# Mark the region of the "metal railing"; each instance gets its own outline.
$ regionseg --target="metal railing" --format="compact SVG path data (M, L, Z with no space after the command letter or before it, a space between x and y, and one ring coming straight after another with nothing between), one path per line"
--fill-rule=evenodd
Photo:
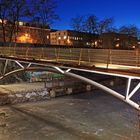
M33 59L38 60L53 62L57 62L67 64L72 64L83 65L92 66L95 64L106 64L107 66L110 64L122 65L131 66L140 67L140 51L138 50L120 50L102 49L76 48L41 48L13 47L0 47L0 55L3 56L13 57L17 58L33 60Z

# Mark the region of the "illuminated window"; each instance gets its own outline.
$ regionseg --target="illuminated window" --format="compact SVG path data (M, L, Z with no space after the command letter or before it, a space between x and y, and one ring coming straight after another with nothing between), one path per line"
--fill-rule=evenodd
M27 33L26 32L25 37L29 37L29 34Z
M116 37L114 39L115 41L119 41L121 39Z
M86 44L86 45L90 45L88 41Z
M47 35L47 39L49 39L49 35Z
M96 42L95 40L95 46L99 45L98 44L97 40Z
M65 34L64 39L67 39L67 36Z
M137 46L132 46L133 49L137 48L135 47Z
M0 23L2 23L3 21L4 24L8 21L0 19Z
M116 48L118 48L120 45L121 44L116 44Z
M33 42L33 40L29 34L27 33L26 33L23 35L18 37L17 40L22 43L28 43L26 42L31 43Z
M19 25L22 26L23 26L23 22L19 22Z
M61 40L61 37L58 37L58 40Z

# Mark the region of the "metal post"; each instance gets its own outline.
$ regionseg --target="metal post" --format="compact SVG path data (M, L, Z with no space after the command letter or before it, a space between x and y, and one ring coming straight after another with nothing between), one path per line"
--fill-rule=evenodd
M83 49L80 49L80 53L78 65L80 65L81 62L82 52Z
M138 110L138 123L139 133L140 131L140 110ZM140 105L140 101L138 104Z
M8 60L6 58L5 67L4 65L3 76L5 74L8 63Z
M128 78L126 91L126 99L128 99L128 96L130 92L131 79L132 78Z
M138 51L140 50L136 49L136 65L138 68L139 64L139 58L138 60L139 54L138 56L139 52Z
M107 62L107 69L108 69L110 62L111 51L112 50L108 49L108 53Z
M91 61L90 56L90 52L88 48L88 58L89 64Z
M55 54L56 62L58 62L57 51L56 47L55 49Z

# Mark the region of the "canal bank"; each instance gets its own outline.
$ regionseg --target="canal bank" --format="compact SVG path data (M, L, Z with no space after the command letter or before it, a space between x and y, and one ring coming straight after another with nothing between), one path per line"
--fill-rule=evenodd
M51 80L47 81L47 80L39 82L30 82L14 84L2 85L0 85L0 105L12 104L30 102L34 102L44 100L49 100L49 99L61 96L66 96L66 95L82 93L87 93L95 90L97 88L95 87L90 85L82 82L78 80L67 77L63 78L58 78ZM100 83L112 87L116 87L123 83L121 82L123 81L118 81L117 79L113 80L105 79L106 80L101 80Z
M55 97L67 95L79 93L91 91L92 89L92 87L79 81L70 79L69 80L65 78L66 79L55 79L52 81L39 82L29 83L10 84L6 85L0 85L0 105L12 104L28 102L34 102L42 100L48 100Z

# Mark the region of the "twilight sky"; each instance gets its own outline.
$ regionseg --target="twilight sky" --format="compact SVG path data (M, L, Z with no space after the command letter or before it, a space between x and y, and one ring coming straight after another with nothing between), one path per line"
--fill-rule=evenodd
M61 19L61 20L56 22L52 27L56 29L71 29L70 23L71 19L72 18L78 15L83 15L92 14L96 15L99 19L107 18L108 17L113 17L115 21L115 26L117 27L121 25L135 24L136 25L140 28L140 0L58 0L60 1L58 5L57 11L56 11L59 15Z

